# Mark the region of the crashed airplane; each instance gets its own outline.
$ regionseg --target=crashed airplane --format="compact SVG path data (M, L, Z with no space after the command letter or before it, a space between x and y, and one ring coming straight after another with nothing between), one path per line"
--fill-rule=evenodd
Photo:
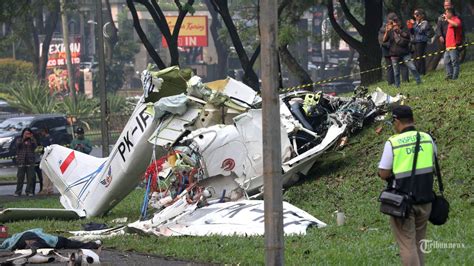
M145 70L142 74L144 93L108 158L97 158L55 144L46 148L40 167L52 181L61 194L61 202L66 210L31 210L7 209L0 213L0 221L17 218L28 218L33 215L52 217L91 217L104 215L123 199L143 180L146 184L141 220L129 225L129 229L138 230L159 235L263 234L263 201L255 200L263 194L262 126L261 97L249 87L231 78L205 84L189 70L172 67L156 72ZM361 128L367 120L375 117L390 103L398 101L400 97L391 97L378 90L369 96L362 87L355 91L354 97L335 97L318 92L300 91L280 95L281 146L283 183L287 185L293 183L302 175L306 175L314 163L316 158L332 147L343 137ZM304 233L307 226L314 225L321 227L326 225L307 213L288 203L284 203L285 233ZM148 209L153 209L154 214L147 214ZM248 226L260 222L260 227Z

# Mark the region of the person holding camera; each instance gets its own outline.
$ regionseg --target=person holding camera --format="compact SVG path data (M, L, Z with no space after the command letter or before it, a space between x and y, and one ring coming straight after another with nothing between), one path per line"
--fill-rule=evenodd
M75 132L76 134L76 138L72 140L71 144L71 148L73 148L75 150L88 154L92 151L92 146L90 140L84 137L84 130L82 127L78 127Z
M449 8L445 10L443 18L448 24L445 41L445 46L446 50L444 54L444 61L446 73L446 80L454 80L458 78L460 69L458 45L462 45L462 24L460 19L456 16L453 8Z
M415 61L415 65L418 72L422 75L426 75L425 59L421 57L425 54L427 44L429 40L433 37L434 33L433 29L425 18L425 13L423 9L416 9L413 15L415 19L411 19L407 21L407 26L410 32L412 45L413 45L413 56L418 59Z
M387 188L391 188L404 194L410 196L410 203L411 207L408 212L408 216L402 218L400 217L390 216L390 225L400 249L400 255L403 265L424 265L424 255L420 248L421 242L426 236L427 223L430 215L434 198L433 188L434 158L436 151L436 147L432 138L429 134L415 130L414 121L412 109L408 106L401 105L393 108L392 113L392 121L396 134L389 138L385 144L382 156L379 165L378 173L379 177L387 182ZM418 152L415 152L418 132L419 134L419 147ZM415 154L417 154L416 166L413 167Z
M383 42L389 42L389 53L394 73L394 82L396 87L399 88L400 86L400 63L403 62L408 68L415 78L417 84L421 84L421 78L411 58L409 46L410 42L410 36L408 31L402 27L400 21L397 17L396 19L389 21L386 26L385 32L383 38Z
M395 13L391 12L386 17L387 23L386 23L383 24L379 30L378 36L378 40L381 48L385 63L387 65L386 72L386 80L389 85L394 85L394 72L392 66L390 54L390 44L388 41L384 42L383 40L387 26L388 23L392 23L393 20L398 19L398 17ZM405 64L400 64L400 70L402 79L405 83L409 81L408 70Z
M15 191L14 196L20 196L22 192L25 176L26 174L27 185L24 193L28 196L33 196L35 191L35 159L36 157L35 150L37 146L37 142L33 135L32 129L28 128L24 128L21 135L16 141L16 161L18 169L17 172L17 186Z

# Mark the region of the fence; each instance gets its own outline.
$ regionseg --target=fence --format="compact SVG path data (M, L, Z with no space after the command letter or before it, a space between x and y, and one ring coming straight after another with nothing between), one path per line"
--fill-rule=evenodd
M68 115L68 119L71 125L71 132L75 131L76 128L80 126L84 128L85 133L85 137L91 141L93 145L101 145L102 142L101 119L100 115L82 116ZM108 124L109 138L109 144L112 145L116 142L126 124L130 118L131 114L109 114L106 120Z

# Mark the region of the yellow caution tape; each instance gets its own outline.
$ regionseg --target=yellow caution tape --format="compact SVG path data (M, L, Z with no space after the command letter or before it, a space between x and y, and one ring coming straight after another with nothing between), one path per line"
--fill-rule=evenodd
M363 71L346 75L340 76L311 83L307 84L304 84L292 87L279 89L280 94L281 93L285 93L310 87L317 85L328 83L334 81L351 77L357 74L365 74L371 72L377 71L383 69L387 69L391 67L391 65L387 65L389 66L383 66ZM406 62L414 61L444 53L447 49L444 50L426 54L404 61L401 61L397 64L402 64ZM469 42L464 44L463 44L456 47L456 48L460 48L467 47L473 45L474 45L474 42ZM454 48L452 48L448 50L452 50Z

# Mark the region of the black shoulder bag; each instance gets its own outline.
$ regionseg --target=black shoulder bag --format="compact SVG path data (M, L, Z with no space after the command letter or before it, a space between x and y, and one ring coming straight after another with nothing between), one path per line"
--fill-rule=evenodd
M417 132L413 165L411 174L410 187L410 191L407 193L397 190L394 188L388 188L383 191L382 192L379 197L379 201L381 202L380 211L385 214L400 218L404 218L408 217L412 204L411 199L413 188L418 154L420 142L420 136L418 132Z
M429 221L434 225L441 225L445 224L448 218L449 214L449 207L450 207L449 203L446 199L443 194L444 188L442 181L440 169L437 157L435 154L435 162L436 172L438 183L438 187L441 195L438 195L433 191L435 197L432 203L432 209L430 214Z

